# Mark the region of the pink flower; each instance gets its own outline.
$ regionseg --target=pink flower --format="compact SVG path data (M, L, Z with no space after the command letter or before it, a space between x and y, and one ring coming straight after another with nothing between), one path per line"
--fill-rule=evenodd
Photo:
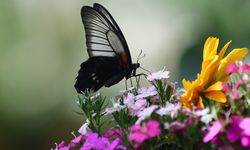
M65 146L65 142L63 140L61 143L57 145L56 143L56 148L53 150L69 150L69 147L67 146Z
M237 115L233 115L235 116L231 116L231 123L228 129L227 130L226 136L229 141L232 142L236 142L239 138L240 140L242 130L240 129L239 124L241 121L241 117Z
M234 85L233 89L230 88L228 84L229 83L222 83L223 90L234 100L240 99L242 96L242 95L238 90L239 87L243 84L245 83L243 82L245 81L241 80L239 81Z
M130 130L132 133L128 136L128 140L131 141L135 141L137 143L141 143L145 140L148 139L149 135L148 137L147 133L142 130L140 125L136 124L134 125L130 128Z
M127 148L121 145L121 139L119 138L115 138L115 140L114 140L110 143L108 138L104 137L99 137L97 133L90 133L86 135L87 137L85 142L81 148L79 149L82 150L90 150L94 149L101 150L113 150L118 149L118 147L125 150Z
M133 103L134 103L135 99L135 98L134 94L130 93L129 92L124 100L124 104L127 105Z
M70 142L68 146L69 148L73 148L74 147L79 143L81 142L84 137L83 135L78 135L80 136L76 137L72 140Z
M169 124L170 123L165 123L164 125L165 129L169 129L173 132L179 134L177 133L182 133L184 130L186 126L185 124L177 121L175 121L173 122Z
M243 136L241 139L241 145L245 147L250 147L250 137L248 136Z
M249 136L250 136L250 118L245 118L239 123L239 127L243 130L243 134Z
M222 87L225 92L227 93L231 93L231 89L229 85L227 84L229 83L222 83Z
M146 140L157 136L160 135L161 131L159 122L155 120L149 120L146 124L146 125L141 127L139 124L137 124L133 125L130 129L131 133L128 137L129 142L130 141L134 141L138 144L140 144L144 141Z
M163 79L168 79L169 77L169 71L166 71L162 70L157 72L150 74L152 75L148 75L147 79L150 81L158 80Z
M127 150L127 148L121 145L121 141L122 142L120 138L116 138L110 145L109 149L107 150L118 150L116 149L123 150Z
M159 135L160 135L160 133L161 131L159 122L155 120L149 120L146 125L147 133L150 138L155 137Z
M235 85L233 90L238 90L239 87L243 84L244 84L244 81L243 80L239 80Z
M147 100L145 99L138 99L140 100L136 100L135 103L128 105L129 114L131 115L135 115L139 112L143 110L147 105Z
M223 123L220 121L216 121L214 122L213 123L211 127L210 126L208 133L204 136L203 141L203 142L207 143L208 142L217 136L221 130L223 126Z
M237 73L238 71L238 66L234 63L232 63L228 65L226 69L226 73L228 74Z
M239 72L242 73L248 73L250 70L250 64L244 64L239 67Z
M99 149L108 149L108 148L110 144L108 138L106 138L98 137L98 134L96 133L89 133L87 136L86 140L84 144L81 148L80 150L84 150Z
M109 129L108 131L104 132L103 137L109 138L112 137L121 137L122 135L122 131L119 129Z
M145 99L138 99L136 100L134 95L132 93L128 93L126 99L125 97L124 103L127 107L130 115L136 115L138 112L143 110L147 105L147 100Z

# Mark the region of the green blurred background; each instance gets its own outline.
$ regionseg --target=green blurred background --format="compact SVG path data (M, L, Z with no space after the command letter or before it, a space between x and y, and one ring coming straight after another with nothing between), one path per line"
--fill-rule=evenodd
M45 150L54 147L54 143L63 140L68 140L72 138L71 131L77 131L85 120L73 111L79 111L76 104L77 95L73 87L78 69L81 63L88 58L86 50L85 35L80 16L80 9L82 5L91 5L95 2L102 4L108 9L118 23L125 36L134 60L135 61L141 49L147 56L139 62L142 66L152 71L156 71L165 67L171 71L171 79L181 82L181 78L194 79L200 67L203 44L208 36L215 36L220 38L220 48L228 41L233 40L230 49L238 47L250 47L250 0L223 0L219 1L213 0L206 1L194 0L131 0L123 1L119 0L97 1L76 0L72 1L66 0L1 0L0 5L0 126L0 149L6 150L19 149ZM124 88L124 81L117 85L99 90L108 97L112 97Z

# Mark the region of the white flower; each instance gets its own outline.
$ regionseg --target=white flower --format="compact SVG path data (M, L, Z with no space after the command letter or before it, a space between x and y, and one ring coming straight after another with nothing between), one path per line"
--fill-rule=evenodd
M206 108L206 109L195 111L194 114L198 116L201 116L201 121L205 123L206 124L208 124L211 120L212 122L213 117L214 118L216 117L212 114L210 114L210 112L209 108Z
M143 120L150 116L151 116L151 115L158 107L158 105L152 105L148 107L137 113L138 119L136 122L136 124L138 124Z
M133 104L135 100L135 98L134 94L130 93L129 92L124 100L124 104L126 105Z
M139 93L136 97L135 95L135 99L138 99L136 100L143 98L149 97L152 96L156 96L158 92L157 91L155 87L154 86L150 86L148 87L143 87L139 89L138 88L138 93Z
M83 124L78 131L80 134L84 135L90 132L91 130L88 126L90 122L89 121L87 118L86 123Z
M105 115L110 114L114 112L119 111L124 108L126 107L124 105L120 105L120 102L118 101L112 100L113 106L114 107L106 108L104 113Z
M180 111L181 105L180 103L177 104L167 103L165 107L163 107L156 111L156 113L160 115L161 116L165 115L169 115L172 117L170 118L174 118L177 117L178 113L179 109Z
M169 73L171 72L167 71L163 71L166 69L164 68L163 70L156 72L155 72L150 75L148 75L147 79L150 81L158 80L163 79L168 79L169 77Z

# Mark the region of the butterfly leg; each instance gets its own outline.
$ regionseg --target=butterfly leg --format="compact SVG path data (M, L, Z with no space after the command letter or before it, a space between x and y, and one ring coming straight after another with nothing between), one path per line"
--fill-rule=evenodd
M130 79L130 86L133 87L133 83L132 78L128 78Z
M140 76L136 77L138 76L134 77L136 78L137 89L141 88L140 87L140 83L139 85L140 80Z
M140 77L143 76L146 78L148 76L146 74L142 73L135 75L132 76L136 78L137 89L138 88L140 87L139 83L140 81Z
M125 79L125 83L126 91L128 90L127 83L127 79Z

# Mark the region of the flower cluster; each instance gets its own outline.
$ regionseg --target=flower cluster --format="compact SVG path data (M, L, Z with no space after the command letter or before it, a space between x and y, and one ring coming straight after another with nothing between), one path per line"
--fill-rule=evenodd
M196 80L191 82L184 79L183 81L183 85L186 90L186 93L182 95L181 100L185 107L191 108L194 106L201 108L205 107L204 103L209 103L207 99L215 101L221 103L225 104L227 101L225 94L222 92L222 88L221 83L229 80L229 75L225 73L227 65L233 62L240 60L244 58L248 52L248 49L244 48L239 48L232 50L225 58L224 55L231 41L226 44L220 51L217 55L217 50L219 42L219 39L215 38L208 38L204 46L203 53L203 59L201 71L197 76Z
M199 149L221 149L225 150L242 149L246 149L250 148L250 64L245 64L241 61L246 55L248 51L246 48L238 48L233 50L225 57L223 56L231 41L226 44L217 55L217 50L219 39L215 38L208 38L205 44L203 52L203 59L201 71L197 76L196 80L191 82L184 79L183 84L184 88L176 88L175 83L169 81L170 72L164 69L158 72L147 75L148 86L136 88L131 88L123 92L111 100L111 106L102 95L87 91L79 96L78 104L82 111L86 120L79 130L78 136L76 136L66 145L64 141L56 145L55 150L67 150L72 149L89 150L93 149L104 150L151 149L184 149L188 150Z

